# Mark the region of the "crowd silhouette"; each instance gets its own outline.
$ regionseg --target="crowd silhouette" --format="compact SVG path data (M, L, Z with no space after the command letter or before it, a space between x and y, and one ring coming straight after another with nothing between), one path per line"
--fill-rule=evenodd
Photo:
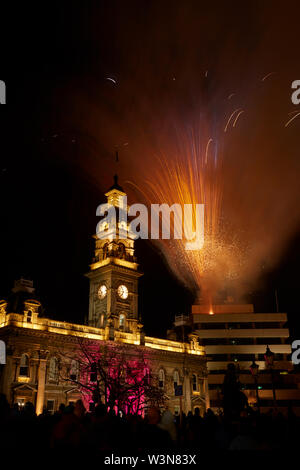
M57 412L51 414L46 410L37 417L33 404L28 402L21 408L16 404L10 407L4 394L0 396L0 418L1 422L0 435L1 447L5 449L17 449L22 453L33 445L41 451L62 451L67 452L78 451L108 454L111 451L139 453L149 450L172 451L172 449L180 450L194 450L205 453L217 450L270 450L283 451L296 448L298 437L299 419L290 407L285 415L275 409L271 409L266 413L260 413L250 408L246 408L237 416L228 418L221 413L217 415L209 408L202 418L199 409L182 416L174 415L167 409L160 411L157 407L149 408L145 417L136 415L118 416L114 413L108 413L104 405L100 404L88 413L80 399L73 405L66 406L62 404Z

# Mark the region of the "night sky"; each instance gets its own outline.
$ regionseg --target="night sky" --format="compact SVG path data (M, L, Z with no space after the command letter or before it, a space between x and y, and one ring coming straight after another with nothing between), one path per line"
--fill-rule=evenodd
M210 3L199 1L141 1L47 2L33 6L27 3L6 14L6 26L1 33L0 79L7 83L7 105L0 108L1 134L0 188L1 192L0 296L5 299L15 280L22 276L33 280L47 316L66 321L82 322L88 311L88 281L84 276L93 255L93 235L97 223L96 208L104 199L103 194L112 183L115 171L132 199L135 195L128 181L140 185L152 176L153 154L160 148L171 153L172 128L180 129L207 115L215 133L221 128L221 116L228 115L227 98L232 93L238 96L235 108L246 109L237 134L226 141L224 206L228 213L238 213L242 206L251 212L248 218L233 218L234 223L243 225L243 229L251 234L261 221L256 214L268 214L273 200L274 219L265 215L265 225L270 227L263 242L270 247L263 252L248 293L258 311L276 311L274 291L278 290L279 310L288 312L292 338L300 338L299 306L299 188L296 183L299 166L299 119L286 128L290 113L300 109L290 102L292 80L300 79L298 43L298 21L300 10L299 2L235 1ZM145 274L140 283L140 307L147 334L164 335L176 314L189 312L194 296L172 273L158 249L147 241L137 241L136 250L141 269ZM233 202L229 187L236 189ZM119 163L113 158L118 147ZM237 208L237 199L245 204Z

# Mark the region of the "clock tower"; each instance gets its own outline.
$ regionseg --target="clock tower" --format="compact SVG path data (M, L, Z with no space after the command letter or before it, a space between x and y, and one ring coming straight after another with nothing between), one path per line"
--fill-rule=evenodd
M95 241L95 255L87 276L90 281L89 308L88 325L100 328L109 328L111 332L117 330L136 334L141 327L138 312L138 280L142 273L138 271L138 266L134 253L134 235L130 232L127 217L122 217L122 213L127 216L128 210L126 193L118 183L118 178L115 174L113 186L106 192L107 204L114 207L116 214L115 224L104 219L100 221L101 239L94 235Z

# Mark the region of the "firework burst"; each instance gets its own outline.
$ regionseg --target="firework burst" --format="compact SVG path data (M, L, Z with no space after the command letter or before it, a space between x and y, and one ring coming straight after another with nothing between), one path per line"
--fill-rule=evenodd
M162 153L156 155L151 178L146 180L143 188L137 187L147 204L178 204L183 208L185 204L191 204L194 208L198 204L204 204L204 244L201 249L187 250L187 239L174 239L168 240L162 239L154 241L162 251L168 264L176 276L195 293L201 291L201 301L211 306L214 293L228 280L236 277L242 260L237 237L224 222L222 215L223 171L223 153L222 149L223 143L208 135L201 139L201 132L189 129L185 132L177 133L176 144L172 153L172 159L169 154ZM171 221L171 230L183 228L174 226L179 221L174 217ZM183 227L190 232L195 230L195 220L190 220L191 227Z

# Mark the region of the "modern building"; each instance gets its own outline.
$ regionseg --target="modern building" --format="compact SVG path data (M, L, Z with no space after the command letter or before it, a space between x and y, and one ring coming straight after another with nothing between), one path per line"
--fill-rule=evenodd
M153 377L157 377L159 386L163 388L168 398L168 405L173 412L179 411L180 407L186 412L198 407L203 413L208 404L208 394L206 360L203 346L200 346L196 335L190 335L185 342L149 337L145 335L138 310L138 282L141 275L134 253L134 239L129 229L129 223L118 217L116 223L101 221L95 237L95 256L87 274L90 284L88 324L74 324L49 319L41 316L41 303L36 299L32 281L22 279L16 282L10 297L0 302L0 339L6 343L6 364L1 366L0 392L5 393L10 402L22 404L29 400L35 405L38 415L45 407L52 411L56 410L61 403L67 404L73 402L81 396L81 389L68 378L76 377L80 372L75 356L67 360L66 356L71 355L79 340L88 343L105 344L109 347L114 344L123 344L131 356L142 352L146 359ZM118 214L127 213L128 209L124 202L125 193L115 177L115 183L106 194L107 202L113 206ZM174 395L178 385L182 385L182 396Z
M235 364L243 392L247 395L249 404L257 404L257 394L261 410L266 410L275 406L284 411L290 406L300 415L300 385L299 374L295 373L290 357L291 353L291 347L289 341L289 332L286 313L255 313L252 304L235 304L231 299L224 304L214 305L210 308L204 305L193 305L189 321L181 322L190 325L190 329L198 336L200 345L205 349L209 374L208 379L210 405L214 410L222 407L222 385L229 362ZM269 354L274 364L267 366ZM266 356L267 346L269 350Z

